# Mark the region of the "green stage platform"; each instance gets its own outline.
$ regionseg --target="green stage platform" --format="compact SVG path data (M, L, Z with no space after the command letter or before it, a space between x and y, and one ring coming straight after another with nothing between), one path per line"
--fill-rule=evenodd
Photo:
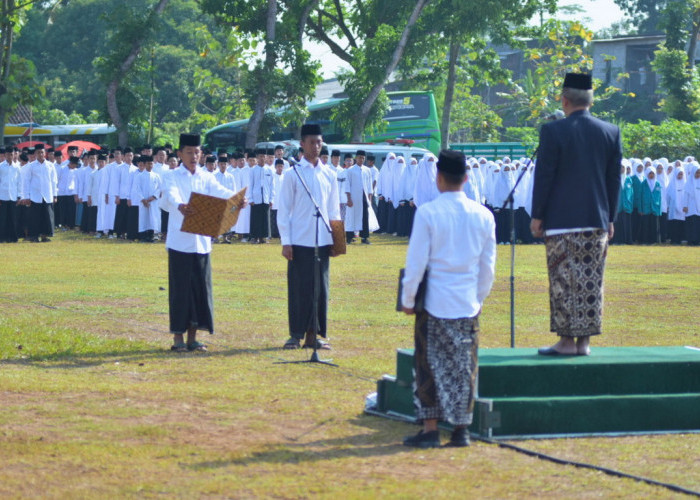
M487 437L507 437L700 431L700 348L688 346L674 347L593 347L591 356L539 356L533 348L480 349L479 354L478 397L470 432ZM368 409L369 413L415 422L412 387L413 381L413 349L398 349L396 377L385 375L378 383L376 407Z

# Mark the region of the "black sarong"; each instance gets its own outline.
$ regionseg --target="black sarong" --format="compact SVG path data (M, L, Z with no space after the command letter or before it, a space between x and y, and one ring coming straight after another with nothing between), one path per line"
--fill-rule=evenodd
M191 328L199 330L208 330L210 334L214 334L212 286L210 258L209 254L186 253L168 249L169 281L169 298L170 332L174 334L183 334Z
M270 238L270 208L269 204L257 203L251 207L250 222L250 238Z
M17 209L16 202L11 200L0 200L0 242L18 242L17 217Z
M41 235L46 236L53 236L54 226L54 218L53 203L47 203L43 201L40 203L36 203L32 202L29 208L29 236L33 238L37 238Z
M292 246L294 260L288 261L288 311L290 336L299 339L303 339L307 331L312 331L313 327L314 267L314 247ZM320 287L318 297L318 312L317 316L318 326L318 334L322 337L326 337L327 314L329 290L329 266L330 246L323 246L319 248L320 266Z

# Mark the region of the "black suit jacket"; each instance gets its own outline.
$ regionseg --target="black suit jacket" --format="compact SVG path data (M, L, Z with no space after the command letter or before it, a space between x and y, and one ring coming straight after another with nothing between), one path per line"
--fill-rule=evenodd
M535 170L532 206L532 218L542 219L545 230L592 227L606 229L615 219L620 188L620 168L622 156L622 147L620 131L618 127L593 117L587 109L571 113L566 119L544 124L540 132L539 152Z

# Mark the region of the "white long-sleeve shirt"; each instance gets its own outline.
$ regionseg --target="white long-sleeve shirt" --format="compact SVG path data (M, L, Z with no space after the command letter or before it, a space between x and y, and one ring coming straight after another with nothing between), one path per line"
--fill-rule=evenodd
M24 180L23 195L34 203L40 203L44 201L47 203L53 203L58 191L58 182L56 170L53 164L47 160L40 162L37 160L28 164Z
M16 201L22 191L22 183L19 166L4 160L0 165L0 200L5 201Z
M275 170L266 165L264 166L257 165L251 169L250 174L251 179L250 192L250 201L256 204L269 204L273 196L273 175L275 175Z
M402 305L411 309L415 303L415 294L426 269L429 270L424 308L436 318L451 319L477 316L493 284L496 258L495 220L488 209L469 199L463 191L442 193L433 201L420 206L416 213L406 259L406 269L403 282Z
M79 170L76 168L71 168L67 165L61 167L57 170L58 188L58 196L72 196L77 194L78 183L77 182L77 177Z
M162 206L170 212L168 227L166 247L180 252L189 253L207 254L211 252L211 240L210 236L205 236L182 232L180 229L183 223L184 217L178 208L180 204L187 204L192 192L228 199L235 194L232 190L227 189L219 183L211 173L195 168L194 175L185 167L181 165L177 169L171 170L166 177L163 195L165 202Z
M315 208L293 167L285 173L282 183L282 189L278 198L277 213L277 222L282 245L295 245L309 247L314 247L316 226ZM324 164L318 159L315 166L311 164L303 157L296 169L308 187L321 210L322 216L327 220L340 220L340 212L337 179L334 170ZM319 247L333 244L332 236L319 220Z

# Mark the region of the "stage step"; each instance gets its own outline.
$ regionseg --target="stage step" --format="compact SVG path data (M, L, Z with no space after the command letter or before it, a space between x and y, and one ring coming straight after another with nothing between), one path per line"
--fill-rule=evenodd
M583 434L700 430L700 349L692 347L594 347L592 356L552 357L537 356L536 349L483 349L479 351L478 401L475 410L475 421L470 430L479 434L495 436ZM386 376L379 381L376 413L407 419L414 419L413 391L413 349L398 349L396 377Z

